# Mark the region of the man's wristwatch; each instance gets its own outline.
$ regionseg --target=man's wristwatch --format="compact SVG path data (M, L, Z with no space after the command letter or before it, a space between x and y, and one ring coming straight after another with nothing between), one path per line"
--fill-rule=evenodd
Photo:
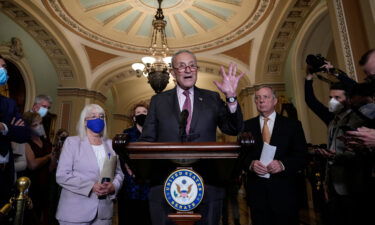
M233 103L237 101L237 97L235 96L233 97L226 98L226 102L231 103Z

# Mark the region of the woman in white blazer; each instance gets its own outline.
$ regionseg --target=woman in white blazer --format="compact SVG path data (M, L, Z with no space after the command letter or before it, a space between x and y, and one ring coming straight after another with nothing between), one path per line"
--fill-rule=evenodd
M106 131L105 112L98 104L91 104L84 107L81 113L80 119L77 125L78 136L68 137L65 142L61 153L56 174L56 181L62 188L61 194L56 215L57 219L61 225L80 224L92 224L109 225L112 223L113 209L113 201L123 182L123 175L118 158L112 147L111 140L106 138ZM109 181L101 178L103 167L105 161L113 161L117 162L113 174ZM108 160L112 157L116 157L116 159Z

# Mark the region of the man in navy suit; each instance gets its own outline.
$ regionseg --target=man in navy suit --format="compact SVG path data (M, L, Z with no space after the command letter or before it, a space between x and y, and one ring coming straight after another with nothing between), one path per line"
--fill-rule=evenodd
M21 117L17 109L15 101L4 96L0 95L0 207L1 207L8 202L12 194L11 190L14 183L14 159L13 152L11 146L11 141L15 142L20 143L26 142L30 136L30 132L25 126L24 122ZM0 55L0 85L6 85L8 78L5 59Z
M223 133L230 135L236 135L241 131L243 122L242 115L236 96L236 91L239 79L244 75L236 76L237 66L231 63L227 74L221 67L222 82L215 82L216 86L226 97L227 101L224 103L217 92L201 89L195 86L197 79L197 73L199 69L195 55L191 52L186 50L181 50L172 57L172 68L171 73L177 82L177 84L175 88L156 95L152 97L148 114L144 125L142 134L139 141L154 142L177 142L181 141L198 142L209 142L216 141L216 130L218 126ZM166 224L166 213L154 208L161 204L166 204L160 189L154 193L160 192L158 200L153 200L153 190L151 190L150 199L150 205L152 221L153 224ZM203 218L197 224L215 225L219 223L221 209L219 205L216 209L208 208L214 205L208 202L208 206L204 209ZM194 164L193 166L202 176L206 184L210 179L215 177L206 170L214 168L207 166L208 161L201 161L197 164L205 164L200 171ZM158 170L157 176L161 179L167 178L166 172L172 172L173 166L166 168L167 162L154 167L153 170ZM188 112L185 119L186 125L181 126L181 117L184 110ZM210 201L208 195L205 200ZM209 194L209 190L204 192ZM213 213L211 215L207 210Z
M307 149L306 141L302 127L299 121L287 118L280 115L275 112L275 107L277 103L277 98L271 86L261 86L255 93L255 104L260 115L244 122L244 132L251 132L256 144L253 149L248 149L247 156L244 167L247 172L247 196L248 204L250 208L252 225L298 225L298 206L297 173L304 168ZM277 148L273 160L265 166L260 160L261 153L265 142ZM264 174L270 174L269 178L263 178Z

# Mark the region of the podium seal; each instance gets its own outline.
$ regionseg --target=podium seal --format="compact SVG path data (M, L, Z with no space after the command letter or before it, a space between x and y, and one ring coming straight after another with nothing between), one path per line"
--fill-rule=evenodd
M166 200L171 207L178 211L190 211L197 207L203 199L204 191L204 186L202 178L195 172L190 169L178 169L170 174L166 180L164 186L164 195Z

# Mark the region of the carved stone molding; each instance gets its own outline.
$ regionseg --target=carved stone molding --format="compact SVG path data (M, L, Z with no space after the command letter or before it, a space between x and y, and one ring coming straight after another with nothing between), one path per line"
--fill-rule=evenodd
M19 38L16 37L12 37L10 43L10 47L9 52L12 57L16 59L20 59L24 57L24 53L23 49L22 42Z
M286 60L289 49L290 46L301 27L304 21L319 1L317 0L295 0L293 6L286 12L283 20L276 31L273 40L272 40L270 49L267 55L265 69L265 74L275 76L280 75Z
M71 64L70 60L65 52L58 42L48 30L35 19L32 15L22 8L10 0L0 0L0 10L7 15L14 21L18 24L33 37L35 41L36 41L49 57L57 72L60 80L72 80L74 77L74 73Z
M339 32L341 45L343 49L344 54L343 56L345 60L345 70L350 77L354 79L357 77L353 55L352 48L350 42L347 25L345 17L344 8L343 10L342 0L336 0L333 2L337 20Z
M85 89L73 88L58 88L58 92L57 95L60 96L79 97L89 98L92 99L97 100L103 103L105 103L106 99L107 99L104 95L99 92L94 91Z

